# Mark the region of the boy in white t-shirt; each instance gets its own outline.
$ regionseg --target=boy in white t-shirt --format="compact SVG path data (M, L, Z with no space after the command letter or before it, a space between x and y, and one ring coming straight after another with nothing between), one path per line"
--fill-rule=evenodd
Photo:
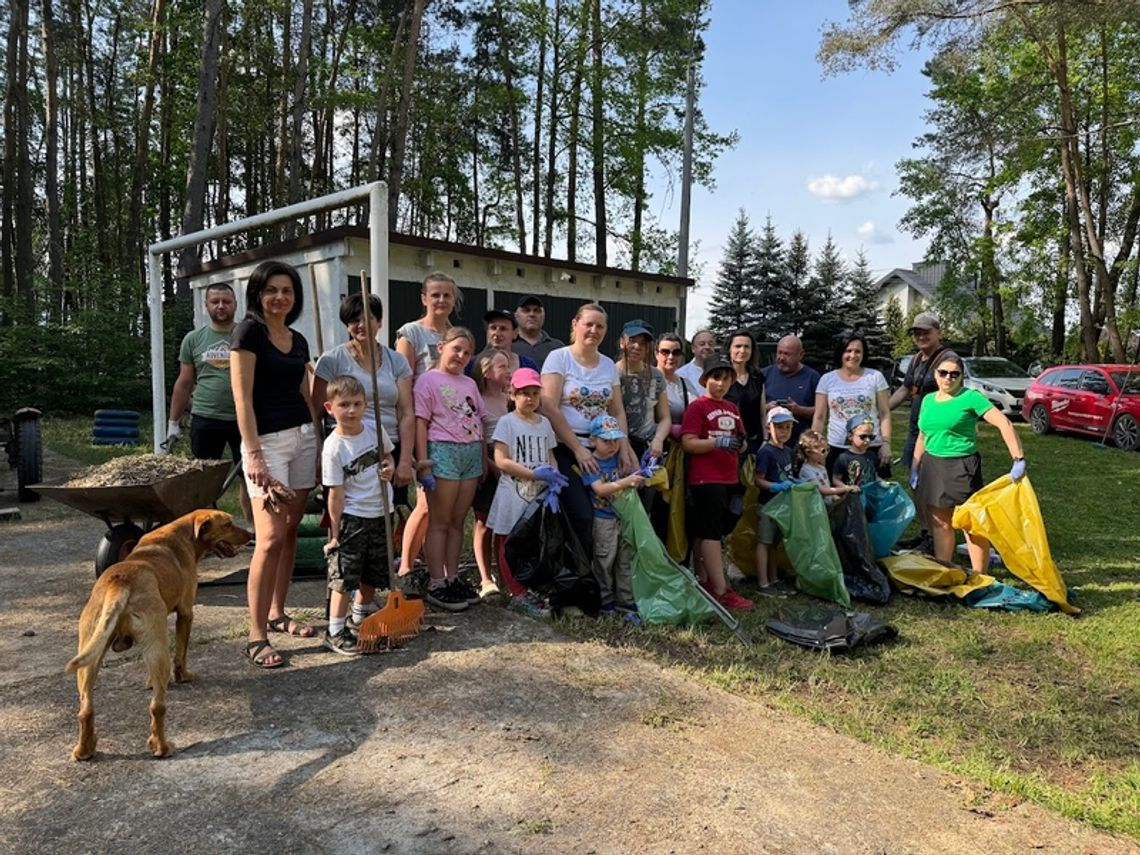
M322 482L326 488L327 508L331 523L329 540L324 549L328 557L329 625L323 639L324 646L341 655L358 655L356 636L346 620L350 591L357 590L356 599L352 606L354 627L376 609L374 601L376 589L387 584L388 576L386 534L383 518L385 505L380 490L387 491L386 508L392 508L391 479L394 471L393 444L381 425L382 456L373 429L364 424L365 396L362 384L354 377L342 375L328 383L325 409L336 421L336 429L326 438L322 452Z

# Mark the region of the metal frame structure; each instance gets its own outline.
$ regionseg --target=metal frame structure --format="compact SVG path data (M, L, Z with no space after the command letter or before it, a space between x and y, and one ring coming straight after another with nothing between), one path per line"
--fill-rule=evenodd
M160 441L167 418L165 379L163 304L160 258L164 254L257 227L334 208L341 208L367 198L369 205L370 258L370 279L373 293L377 293L386 305L388 301L388 256L387 251L388 229L387 188L384 182L377 181L191 233L150 245L147 251L152 377L152 410L154 422L154 453L160 453Z

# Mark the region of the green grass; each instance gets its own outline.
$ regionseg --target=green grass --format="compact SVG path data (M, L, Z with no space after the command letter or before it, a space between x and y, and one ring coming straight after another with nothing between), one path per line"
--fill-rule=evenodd
M901 635L896 642L845 655L830 656L797 648L764 633L764 623L782 604L760 598L756 610L742 619L756 641L745 649L717 624L686 630L660 627L632 630L606 622L576 621L567 623L575 633L639 651L734 693L750 696L837 731L977 780L1006 801L1026 799L1105 829L1140 837L1140 535L1135 522L1134 498L1140 477L1140 454L1094 448L1091 441L1070 436L1035 436L1025 425L1018 425L1054 555L1083 615L987 613L953 604L895 596L887 607L857 606L895 624ZM996 431L984 425L979 432L984 474L989 481L1008 470L1009 457ZM904 435L906 411L895 417L895 436ZM1025 587L999 567L998 579ZM785 603L794 606L811 602L801 595Z
M886 607L858 606L894 624L901 632L898 641L839 657L799 649L765 634L764 623L781 605L764 599L743 620L756 642L744 648L720 626L634 628L610 622L564 620L569 631L652 657L731 692L752 697L839 732L974 779L992 802L1029 800L1102 828L1140 837L1140 530L1135 521L1136 484L1140 482L1140 454L1093 448L1092 441L1069 436L1038 437L1019 424L1033 484L1041 504L1052 552L1083 615L989 613L956 605L897 596ZM92 464L124 451L89 446L90 421L45 421L45 442L53 450ZM984 473L991 480L1008 469L1009 459L997 433L986 425L979 430ZM664 701L646 725L663 726L684 715ZM906 411L895 417L895 436L903 436ZM237 510L232 490L222 503L231 512ZM999 568L999 579L1023 586ZM797 596L790 605L810 602Z

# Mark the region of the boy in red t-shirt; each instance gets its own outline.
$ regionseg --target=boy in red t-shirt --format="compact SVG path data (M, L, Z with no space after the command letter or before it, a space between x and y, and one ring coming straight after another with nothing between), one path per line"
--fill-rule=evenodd
M732 363L721 357L705 368L700 380L707 393L691 403L685 411L682 423L682 447L689 456L688 480L692 502L689 511L690 528L694 538L694 551L704 565L702 583L727 609L750 610L754 604L727 585L722 554L722 537L730 531L729 487L738 483L739 454L745 444L743 422L736 405L724 399L736 376Z

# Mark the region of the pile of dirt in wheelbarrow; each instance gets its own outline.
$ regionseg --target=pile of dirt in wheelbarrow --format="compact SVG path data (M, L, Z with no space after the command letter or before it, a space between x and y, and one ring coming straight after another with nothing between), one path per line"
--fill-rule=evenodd
M192 471L200 471L217 462L208 460L194 460L170 455L140 454L119 457L83 471L62 486L70 488L82 488L120 486L142 486Z

